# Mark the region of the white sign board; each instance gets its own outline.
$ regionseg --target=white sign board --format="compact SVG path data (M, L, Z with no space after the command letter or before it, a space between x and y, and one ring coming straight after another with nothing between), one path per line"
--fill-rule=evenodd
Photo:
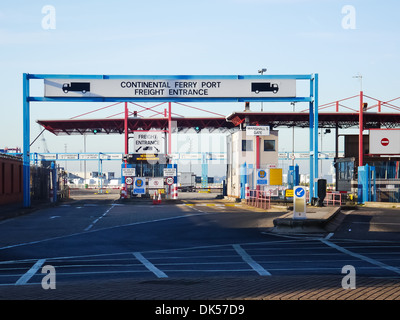
M301 186L296 186L294 187L293 208L293 219L306 219L306 191L305 187Z
M100 153L100 159L103 160L122 160L123 156L122 154L106 154Z
M201 154L193 153L194 154L190 153L186 153L188 154L180 154L180 159L183 160L201 160L201 156L202 156Z
M148 78L144 79L44 79L44 97L68 97L91 98L95 97L142 98L259 98L268 97L272 98L281 97L296 97L296 79L238 79L194 79L190 80L184 79L171 79Z
M277 186L266 186L264 189L264 190L268 196L274 197L278 197L279 195L279 187Z
M270 134L270 127L268 126L247 126L246 129L246 135L253 136L269 136Z
M39 159L44 160L57 160L57 154L38 154Z
M59 154L58 157L59 160L78 160L78 154Z
M163 176L166 177L172 176L176 176L176 168L164 168L163 171Z
M122 168L122 175L125 176L136 176L135 169L136 168Z
M99 154L80 154L79 157L80 159L85 160L98 160L99 158Z
M370 151L369 149L370 154L379 154L386 155L393 154L400 155L400 129L379 129L377 130L370 130L370 135L369 139L370 143Z
M141 132L135 132L134 135L134 153L151 154L158 154L163 152L162 147L162 133L160 132L154 132L145 131Z
M148 187L151 188L156 189L163 188L164 186L164 178L160 177L162 178L156 177L158 178L149 178L148 183Z

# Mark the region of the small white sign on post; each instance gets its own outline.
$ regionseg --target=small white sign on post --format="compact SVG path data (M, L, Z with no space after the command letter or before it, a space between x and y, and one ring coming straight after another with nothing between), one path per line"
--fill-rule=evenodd
M126 176L130 176L132 177L136 176L135 169L136 168L122 168L122 175L126 177Z
M246 129L246 135L253 136L269 136L270 134L270 127L268 126L247 126Z
M176 176L176 168L164 168L163 171L163 176L165 177Z
M293 208L293 219L306 219L306 191L305 187L301 186L296 186L294 187Z

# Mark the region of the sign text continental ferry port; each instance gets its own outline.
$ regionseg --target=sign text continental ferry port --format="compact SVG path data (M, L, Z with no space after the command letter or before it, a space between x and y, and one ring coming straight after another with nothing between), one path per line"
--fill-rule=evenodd
M208 95L208 88L219 88L221 83L220 81L204 81L200 82L196 81L176 81L172 83L165 81L121 81L121 88L130 88L134 90L134 95L163 95L166 93L165 90L168 90L168 96L181 95L197 95L201 96Z

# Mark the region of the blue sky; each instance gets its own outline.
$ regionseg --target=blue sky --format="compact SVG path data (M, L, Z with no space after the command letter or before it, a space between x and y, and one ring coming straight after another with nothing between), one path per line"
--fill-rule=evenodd
M22 73L113 74L254 74L262 67L266 67L269 74L301 74L320 73L320 104L326 103L359 93L360 82L352 77L359 73L363 75L363 88L366 94L383 100L397 97L399 92L399 31L398 14L400 6L398 1L352 0L208 0L196 1L180 0L114 1L2 0L0 4L0 107L3 115L0 119L0 148L22 146ZM32 105L32 140L40 130L35 123L35 119L66 118L89 111L103 105L40 104ZM82 139L77 137L56 137L46 134L49 149L54 152L63 152L67 143L68 151L77 152L82 149ZM56 11L56 29L42 29L43 14L41 9L46 5L52 5ZM241 104L214 104L199 106L223 114L244 109ZM355 10L355 29L343 29L342 20L347 16L341 12L344 5L351 5ZM109 145L109 151L123 151L123 141L114 143L123 136L102 138L101 145ZM297 139L296 149L307 150L308 133L304 131L304 139ZM264 110L275 111L289 107L264 103ZM175 112L190 115L202 115L188 110L179 109ZM95 150L100 141L90 137L89 143ZM292 144L282 136L281 146Z

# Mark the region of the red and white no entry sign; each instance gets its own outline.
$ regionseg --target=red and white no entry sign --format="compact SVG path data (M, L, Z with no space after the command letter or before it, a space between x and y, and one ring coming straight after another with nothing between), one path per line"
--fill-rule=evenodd
M132 185L133 183L133 178L131 177L125 177L125 183L128 185Z
M389 139L387 138L382 138L381 140L381 144L382 146L386 146L389 145Z
M174 182L174 178L172 177L168 177L166 178L166 182L168 185L172 185Z

